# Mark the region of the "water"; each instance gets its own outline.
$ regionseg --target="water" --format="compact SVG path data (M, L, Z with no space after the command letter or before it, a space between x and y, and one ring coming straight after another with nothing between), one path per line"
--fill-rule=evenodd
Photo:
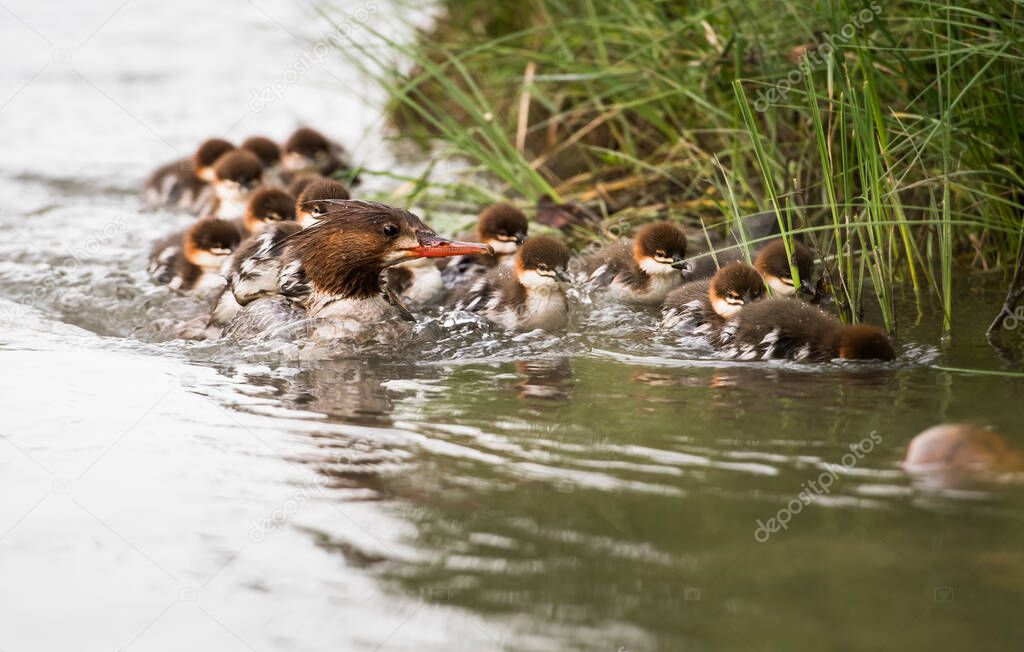
M127 3L9 3L0 31L7 53L0 85L0 199L0 394L5 416L0 442L0 651L65 649L134 650L744 650L1011 650L1024 646L1020 619L1024 496L1019 488L936 491L907 479L897 465L912 434L939 421L969 420L994 426L1024 446L1019 417L1024 381L943 370L938 367L1005 368L981 335L999 300L996 282L961 283L953 344L937 346L937 307L906 308L899 364L853 368L728 363L690 343L653 332L654 317L610 308L586 311L566 337L492 335L466 324L445 332L433 321L407 350L351 357L311 347L179 341L174 326L205 306L151 286L143 273L148 242L189 219L171 213L139 211L137 189L149 168L185 152L207 135L284 134L304 121L348 143L360 161L402 169L386 148L374 91L337 57L311 71L258 113L250 110L251 89L267 86L311 46L295 38L321 28L305 9L284 2L178 3L132 0ZM837 474L807 507L793 505L784 531L758 531L831 468ZM379 1L372 27L397 32L406 11Z

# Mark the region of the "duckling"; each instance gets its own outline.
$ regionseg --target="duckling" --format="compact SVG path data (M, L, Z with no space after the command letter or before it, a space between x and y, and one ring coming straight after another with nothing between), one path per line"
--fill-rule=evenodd
M241 222L247 236L259 233L268 226L276 223L296 220L296 200L288 193L280 189L269 187L264 187L252 193L247 204L245 215Z
M269 138L257 135L248 138L242 142L240 149L249 151L259 158L263 167L263 180L267 185L282 186L281 173L281 150L277 143Z
M500 203L488 207L478 215L476 230L477 240L491 246L494 253L474 256L464 256L451 259L444 269L443 276L446 285L452 287L476 281L498 265L510 263L519 246L524 242L528 234L529 222L524 213L512 205Z
M349 192L345 184L329 179L320 179L309 183L298 197L296 207L296 214L297 220L304 229L316 224L333 211L337 211L336 200L346 200L350 198Z
M527 240L515 255L514 266L500 266L493 269L483 278L475 282L455 303L455 308L478 313L497 326L510 330L528 331L536 329L559 330L568 324L568 306L562 283L570 281L567 268L571 253L565 244L552 236L538 236Z
M313 172L328 177L349 173L352 167L345 149L339 144L331 141L318 131L307 127L296 129L284 144L282 159L282 167L287 174L283 175L286 183L291 181L296 175ZM353 184L357 183L357 179L352 179Z
M205 218L198 221L188 229L163 239L156 244L151 253L149 270L155 281L168 285L171 289L186 292L222 285L221 269L242 240L242 232L237 223L217 218Z
M745 304L722 330L721 340L727 353L744 360L763 359L787 359L801 361L826 362L837 358L847 360L894 360L895 353L889 339L881 329L868 325L843 325L836 319L816 307L795 299L772 299Z
M741 262L734 262L720 269L711 279L687 283L670 293L662 306L662 327L667 329L683 327L693 334L707 335L714 341L727 321L740 311L744 305L762 299L766 294L765 282L757 270Z
M611 245L584 260L589 284L599 287L606 287L612 297L625 302L653 305L663 302L668 293L682 284L682 271L688 266L685 261L687 244L685 233L679 226L669 222L654 222L641 227L636 234L630 247L621 242Z
M214 193L205 203L200 213L201 217L216 217L229 219L243 216L250 194L261 184L263 168L259 158L247 150L234 150L222 156L213 166L213 180L211 184Z
M776 295L786 297L795 295L797 290L794 284L784 242L780 239L776 239L761 248L756 253L753 262L754 266L762 275L768 285ZM733 262L743 261L742 252L737 248L716 252L713 256L709 254L691 258L689 270L683 275L687 282L709 278L721 267ZM796 240L792 241L793 258L799 273L801 287L812 292L811 279L814 269L814 259L808 248Z
M216 138L204 141L191 158L185 158L162 165L150 175L144 186L144 197L149 204L156 206L160 205L185 209L194 209L200 201L204 189L213 177L212 166L222 155L234 149L234 145L223 139Z
M298 199L304 190L312 183L326 178L318 174L312 173L294 175L286 189L289 194Z
M410 307L417 308L433 304L439 300L445 290L441 271L433 260L420 258L397 264L388 268L386 281L391 292L398 297Z
M754 266L762 275L766 283L776 295L783 297L791 297L797 292L784 242L780 240L775 240L762 248L758 253L754 261ZM808 249L802 244L794 240L792 244L792 259L798 272L800 281L800 287L809 292L813 292L813 287L811 283L814 267L814 258Z

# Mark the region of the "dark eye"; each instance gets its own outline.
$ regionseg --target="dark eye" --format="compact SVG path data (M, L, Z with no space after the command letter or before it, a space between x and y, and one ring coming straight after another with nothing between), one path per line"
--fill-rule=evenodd
M655 256L658 257L662 258L666 257L666 253L665 250L660 249L655 252Z
M547 264L541 263L537 266L538 271L544 272L549 271L549 267Z
M398 236L400 230L398 226L394 224L387 224L383 227L382 231L385 236L389 238L393 238Z

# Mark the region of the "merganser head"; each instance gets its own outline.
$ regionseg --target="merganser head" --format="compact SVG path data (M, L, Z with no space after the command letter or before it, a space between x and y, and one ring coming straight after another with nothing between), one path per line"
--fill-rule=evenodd
M233 144L223 139L215 138L204 141L196 151L192 159L193 168L197 177L207 182L212 182L214 179L214 173L213 166L221 156L235 149Z
M245 220L246 228L250 234L261 232L266 226L278 222L296 220L295 201L291 195L280 189L263 187L252 194L247 205Z
M322 294L354 298L375 296L380 293L380 277L383 270L400 262L415 259L492 253L486 244L451 241L438 235L413 214L407 211L377 203L355 200L330 201L332 209L319 223L298 232L282 243L292 252L288 255L301 261L306 277L316 290Z
M490 245L497 255L513 254L526 238L529 225L526 216L518 209L511 205L502 203L490 206L479 214L477 226L477 237L480 241Z
M765 296L766 290L764 282L757 270L746 264L739 262L734 262L720 269L712 278L709 291L709 296L713 310L719 315L728 319L738 312L745 304L759 300Z
M240 148L251 152L259 158L264 168L271 168L279 163L281 156L281 152L279 146L272 140L266 137L260 136L253 136L244 140Z
M314 225L323 219L329 213L337 211L337 201L350 199L348 188L340 182L324 178L310 182L298 197L296 204L296 220L305 228Z
M680 274L680 269L684 269L687 244L685 233L678 225L668 222L657 222L644 225L638 230L634 238L632 251L635 261L646 274L659 275Z
M304 173L296 176L289 184L287 188L288 193L297 199L301 196L303 191L311 184L316 181L324 179L321 175L313 173Z
M184 240L184 255L188 261L208 272L217 272L238 246L242 239L242 233L235 222L217 218L205 218L196 222L186 233Z
M214 165L214 179L212 184L217 195L221 200L240 207L245 206L251 193L260 185L263 169L260 159L254 154L246 150L236 149L220 157Z
M780 239L768 244L759 252L753 264L764 278L767 285L779 296L793 296L797 290L795 286L790 265L787 256L784 242ZM809 250L802 244L794 240L792 254L794 262L799 274L801 288L813 292L811 282L814 266L814 260Z
M285 169L290 171L319 170L329 166L333 157L331 151L331 145L327 138L314 129L304 127L298 129L289 137L284 146L284 152L282 156L282 164Z
M879 328L871 325L857 324L842 327L838 335L838 353L840 358L850 360L879 360L890 361L895 359L895 353L890 341L884 332Z
M515 268L516 277L523 286L529 289L554 288L559 284L570 280L567 269L571 254L566 245L554 236L541 235L528 239L518 251L516 255Z

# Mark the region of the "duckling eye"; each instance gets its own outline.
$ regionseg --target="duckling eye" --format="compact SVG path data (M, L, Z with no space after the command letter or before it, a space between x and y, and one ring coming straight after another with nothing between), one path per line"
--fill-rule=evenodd
M728 293L728 297L734 299L740 299L740 295L736 292L732 291Z
M540 263L537 267L538 271L545 272L550 270L548 269L550 269L548 265L544 263Z
M389 238L394 238L398 235L400 230L398 226L394 224L387 224L383 227L382 231L385 236Z
M657 257L662 258L666 257L666 253L664 249L660 249L656 250L655 255Z

